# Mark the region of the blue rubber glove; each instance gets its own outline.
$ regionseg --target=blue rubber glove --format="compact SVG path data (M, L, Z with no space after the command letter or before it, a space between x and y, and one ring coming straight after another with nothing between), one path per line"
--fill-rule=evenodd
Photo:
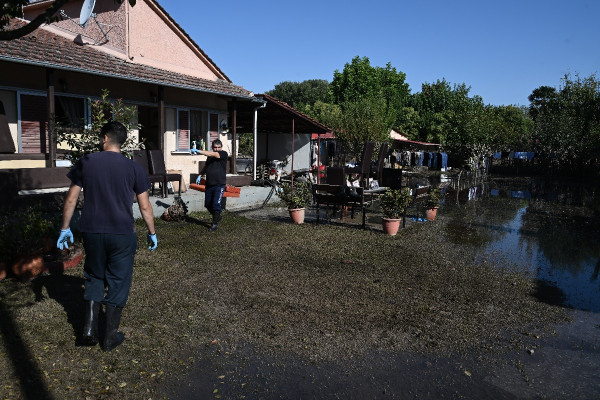
M68 243L68 239L72 243L74 243L73 235L69 227L65 230L61 230L60 233L57 243L57 248L58 248L63 251L63 247L67 249L69 248Z
M202 176L200 175L199 174L196 180L196 184L198 184L198 186L201 182Z
M154 251L157 247L158 243L156 234L152 234L148 233L147 238L147 242L150 251Z

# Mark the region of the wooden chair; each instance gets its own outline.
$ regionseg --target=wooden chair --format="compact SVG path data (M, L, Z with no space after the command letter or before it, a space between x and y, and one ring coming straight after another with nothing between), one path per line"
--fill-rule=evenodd
M326 169L326 183L332 185L346 185L347 183L344 167L329 167L329 165Z
M162 176L163 178L163 193L164 197L168 197L167 183L173 181L179 181L178 196L181 196L182 179L182 175L177 173L168 173L166 170L163 153L162 150L148 150L149 158L149 162L152 174Z
M164 198L164 177L160 175L155 175L150 172L150 168L147 151L145 150L133 150L133 159L136 163L140 164L147 174L150 180L152 187L152 195L154 195L155 183L159 183Z
M431 187L429 186L417 186L411 190L412 192L412 200L410 205L404 211L402 219L402 225L404 229L406 221L407 209L413 207L415 210L415 218L419 218L422 213L421 211L424 204L428 197Z
M355 208L358 208L362 213L362 227L365 228L366 224L366 209L364 199L364 188L356 188L356 196L348 196L340 193L340 185L334 184L312 184L313 195L313 199L316 209L316 223L318 224L320 220L320 207L324 205L326 208L326 218L327 216L327 211L330 206L333 208L333 215L335 215L335 211L337 207L349 206L351 210L351 218L354 218Z
M371 141L364 142L360 165L356 167L346 167L345 170L346 174L359 174L360 178L361 187L368 189L369 187L369 181L371 169L371 161L375 143Z

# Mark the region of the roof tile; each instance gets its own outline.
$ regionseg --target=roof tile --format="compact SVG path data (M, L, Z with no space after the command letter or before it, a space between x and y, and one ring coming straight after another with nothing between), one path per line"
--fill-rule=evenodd
M240 86L224 80L209 80L190 76L127 61L112 55L101 52L92 47L79 45L72 41L41 28L30 34L20 38L8 41L0 41L0 60L28 64L36 64L54 68L113 77L121 79L139 81L173 87L183 88L191 90L244 98L254 98L253 93ZM13 29L26 25L25 21L13 19L7 29Z

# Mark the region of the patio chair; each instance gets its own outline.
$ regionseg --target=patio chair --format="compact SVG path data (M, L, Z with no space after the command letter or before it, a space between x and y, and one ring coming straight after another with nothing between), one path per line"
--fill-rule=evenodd
M347 181L346 178L344 167L329 167L329 165L326 169L326 183L332 185L344 185L345 187Z
M163 193L164 197L168 197L167 182L178 181L179 183L178 192L178 196L181 196L182 179L182 175L178 173L168 173L166 170L163 153L162 150L148 150L149 158L149 162L151 169L152 174L162 176L163 178Z
M360 165L356 167L345 167L345 174L359 174L360 186L366 189L370 188L369 187L369 181L371 169L371 160L375 144L373 141L368 141L364 143L361 159Z
M376 179L381 186L382 179L382 174L385 158L387 154L389 144L385 141L381 146L379 151L378 158L376 164L371 166L370 177Z
M164 177L160 175L156 175L151 173L149 164L148 155L146 150L133 150L133 159L136 163L140 164L147 174L150 180L152 186L152 190L151 194L154 195L155 183L159 183L163 196L164 198Z

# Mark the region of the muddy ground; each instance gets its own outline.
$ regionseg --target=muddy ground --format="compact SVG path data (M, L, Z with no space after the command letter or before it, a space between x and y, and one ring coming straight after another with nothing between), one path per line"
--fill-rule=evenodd
M4 346L0 351L0 397L8 399L162 399L248 399L346 398L579 399L600 398L600 321L597 314L573 311L559 305L534 281L501 259L492 265L478 261L478 248L474 244L482 238L466 219L449 218L442 207L435 222L420 223L410 220L395 238L382 234L376 210L371 211L367 229L361 229L358 219L334 219L316 226L309 212L306 224L292 225L284 209L270 208L255 212L227 212L217 232L208 233L209 217L207 213L193 214L181 222L157 222L159 249L152 253L146 250L142 223L130 298L121 325L127 340L113 352L74 346L81 327L82 270L74 269L60 276L44 275L31 282L4 281L0 284L1 332ZM464 244L452 239L458 230L457 221L464 226Z

